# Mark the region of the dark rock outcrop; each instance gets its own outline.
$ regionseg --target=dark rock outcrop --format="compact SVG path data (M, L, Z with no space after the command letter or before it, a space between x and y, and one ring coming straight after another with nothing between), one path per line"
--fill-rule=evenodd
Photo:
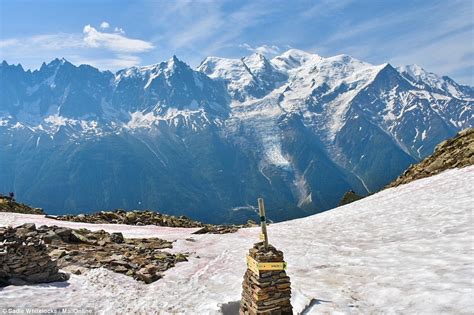
M411 182L411 181L427 177L432 176L448 169L465 167L470 165L474 165L474 128L469 128L460 132L454 137L444 141L437 145L433 154L423 160L419 163L412 165L400 176L395 180L385 188L394 187Z
M28 206L28 205L16 202L15 200L0 194L0 212L12 212L16 213L33 214L44 214L44 213L43 209L39 208L35 208Z
M359 200L363 198L363 197L358 195L353 191L352 190L345 193L338 206L342 206L353 202Z
M252 226L256 224L251 221L243 225L219 225L205 224L198 221L195 221L185 216L180 216L178 217L147 210L145 211L127 211L120 209L112 211L102 211L92 214L66 215L55 217L58 220L89 223L108 224L150 225L164 226L171 227L196 228L201 228L193 234L216 234L235 233L239 228Z

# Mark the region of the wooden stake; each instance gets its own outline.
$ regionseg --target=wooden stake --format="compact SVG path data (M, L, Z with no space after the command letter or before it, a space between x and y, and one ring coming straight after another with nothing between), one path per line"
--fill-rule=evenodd
M260 219L261 225L262 233L264 237L264 244L266 248L268 245L268 237L267 233L266 222L265 211L264 202L263 198L258 198L258 202Z

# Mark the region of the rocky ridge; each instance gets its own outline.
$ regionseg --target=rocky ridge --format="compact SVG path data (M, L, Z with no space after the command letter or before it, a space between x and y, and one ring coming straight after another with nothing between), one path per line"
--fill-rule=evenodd
M202 228L193 233L196 234L216 234L235 233L239 228L255 226L255 222L251 221L243 225L219 225L205 224L198 221L195 221L185 216L180 216L178 217L164 214L148 210L142 211L127 211L120 209L112 211L102 211L92 214L66 215L53 217L58 220L77 222L103 224L116 224L141 225L152 225L172 227L195 228Z
M454 137L444 141L437 145L433 154L424 159L419 163L412 165L401 175L394 181L387 186L386 188L399 186L421 178L429 177L448 169L465 167L470 165L474 165L474 128L468 128L461 131Z
M15 200L8 199L8 198L0 195L0 212L11 212L27 214L45 214L43 210L44 209L31 207L25 204L16 202Z
M364 197L357 195L353 190L346 192L339 203L338 207L339 206L342 206L353 202L359 200L363 198Z

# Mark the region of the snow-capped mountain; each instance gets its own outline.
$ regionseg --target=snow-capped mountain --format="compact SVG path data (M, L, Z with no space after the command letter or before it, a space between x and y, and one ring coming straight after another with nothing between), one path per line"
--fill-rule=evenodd
M270 197L269 217L275 221L316 213L336 206L345 191L352 189L361 194L375 191L391 181L411 164L431 153L436 144L473 124L474 89L425 71L417 66L393 67L389 64L372 65L343 54L327 58L293 49L269 60L259 53L239 59L208 57L195 70L175 57L155 65L124 69L115 74L85 65L77 67L63 59L57 59L33 72L4 62L0 66L0 191L15 191L21 199L52 212L76 212L115 208L151 208L174 214L185 214L200 220L212 222L243 222L255 215L252 201L259 196Z

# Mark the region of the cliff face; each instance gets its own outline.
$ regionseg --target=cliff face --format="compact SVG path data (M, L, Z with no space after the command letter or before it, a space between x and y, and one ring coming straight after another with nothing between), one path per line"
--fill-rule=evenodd
M414 180L431 176L448 169L465 167L474 164L474 128L467 128L460 132L454 137L440 143L435 149L434 153L420 162L409 167L405 172L389 185L386 187L394 187L408 183Z

